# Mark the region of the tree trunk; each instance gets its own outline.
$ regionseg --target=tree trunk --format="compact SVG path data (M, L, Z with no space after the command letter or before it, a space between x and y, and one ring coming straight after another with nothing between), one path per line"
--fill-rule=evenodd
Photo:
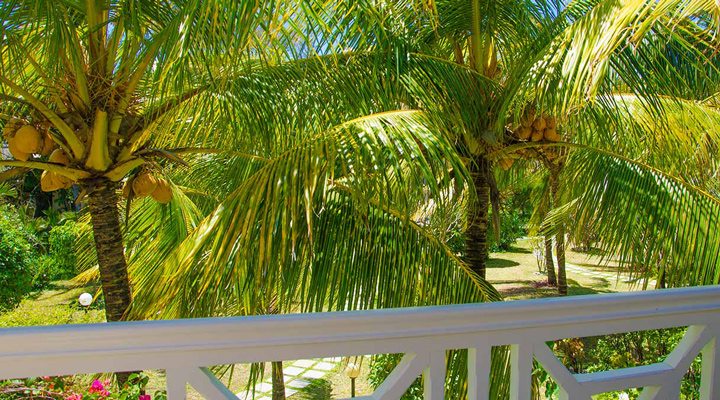
M122 235L117 206L116 184L108 180L99 180L85 187L88 193L89 207L93 229L102 288L104 296L106 316L107 322L120 321L124 319L131 301L131 292L129 282ZM120 387L125 383L130 373L123 372L115 374Z
M547 273L548 284L552 286L557 286L557 279L553 260L552 245L552 236L546 236L544 240L545 250L545 257L544 255L545 266Z
M568 290L565 265L565 231L564 226L560 225L558 228L555 240L555 247L558 267L557 274L557 281L558 293L563 296L568 295ZM556 206L560 204L559 193L559 169L551 171L551 192L553 204Z
M285 400L285 389L284 380L283 365L281 361L276 361L271 363L272 365L272 400Z
M483 278L486 278L486 261L488 257L487 228L488 230L488 215L490 200L490 187L488 179L488 175L490 172L488 160L481 156L475 157L469 168L471 177L474 184L477 198L471 205L469 210L467 234L465 246L465 259L473 271Z
M105 301L106 317L109 322L123 320L131 301L131 294L124 251L123 241L117 206L117 196L115 192L115 184L109 181L103 181L88 190L89 208L91 216L101 281Z

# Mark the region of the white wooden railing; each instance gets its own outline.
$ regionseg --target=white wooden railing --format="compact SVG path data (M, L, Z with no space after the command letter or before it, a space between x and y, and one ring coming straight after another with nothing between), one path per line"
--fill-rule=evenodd
M511 398L530 399L532 359L538 361L560 385L563 399L590 399L592 394L643 386L642 399L678 399L681 378L695 357L702 352L701 399L720 400L720 373L718 337L720 330L720 286L633 293L585 296L499 303L356 312L142 322L0 329L0 379L163 368L167 375L168 395L171 400L185 398L188 383L208 399L237 399L206 367L225 364L366 354L405 353L403 360L383 384L368 399L398 399L419 375L424 375L425 399L444 399L445 350L469 348L469 400L488 399L488 367L491 346L511 345ZM684 338L663 363L589 374L571 374L544 343L549 340L683 326L689 327Z

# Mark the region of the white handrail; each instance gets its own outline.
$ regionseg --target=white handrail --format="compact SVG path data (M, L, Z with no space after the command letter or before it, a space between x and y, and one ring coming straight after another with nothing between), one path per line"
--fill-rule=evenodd
M670 364L659 364L656 369L592 375L567 375L555 365L550 372L566 384L562 388L569 398L587 398L598 390L628 383L647 382L659 400L680 383L662 386L655 379L668 377L703 350L703 387L705 399L720 399L720 394L715 341L720 328L720 287L708 286L657 291L571 297L495 303L368 311L162 321L151 321L0 329L0 379L47 375L61 375L146 369L166 369L178 383L176 388L169 388L170 396L183 396L185 382L203 387L202 381L209 379L201 367L224 364L365 354L404 353L408 355L406 374L417 376L419 371L425 370L428 398L440 396L445 371L431 374L432 366L439 370L438 355L449 349L468 348L484 355L490 346L511 345L519 363L526 363L534 357L548 369L553 360L543 349L545 341L678 326L693 326ZM518 376L528 365L517 365L513 382L520 387L512 391L518 399L525 398L529 390L527 378ZM487 380L480 376L471 377L471 385L477 393L471 394L472 399L487 398ZM206 396L224 398L225 394L205 384ZM408 379L399 373L390 376L388 386ZM374 398L392 398L379 391ZM396 386L386 393L398 392Z

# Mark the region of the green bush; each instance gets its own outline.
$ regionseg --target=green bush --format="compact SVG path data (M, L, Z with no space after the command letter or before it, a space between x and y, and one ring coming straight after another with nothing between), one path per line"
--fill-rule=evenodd
M28 293L33 290L33 283L36 273L36 265L37 253L33 245L34 238L30 232L25 229L15 210L7 206L0 206L0 310L12 308Z
M682 328L632 332L605 336L597 338L567 339L556 342L552 345L556 353L563 363L574 373L588 373L620 369L662 362L677 345L683 337L686 330ZM701 363L699 357L693 361L682 382L680 399L687 400L699 399ZM546 372L539 369L536 372L541 384L544 388L547 398L554 399L557 393L557 385ZM609 400L618 398L619 393L611 392L598 395L597 400ZM630 389L625 391L630 399L638 399L641 390L636 389Z
M500 237L498 238L494 228L493 224L489 224L489 237L491 240L490 252L501 252L510 250L511 246L521 237L527 235L527 225L529 217L522 210L512 209L507 209L500 215Z
M50 231L48 239L49 245L49 252L48 256L52 259L51 268L48 269L52 274L50 279L53 280L71 278L77 274L76 265L77 260L74 248L76 242L78 238L79 228L77 224L71 220L62 225L54 226Z

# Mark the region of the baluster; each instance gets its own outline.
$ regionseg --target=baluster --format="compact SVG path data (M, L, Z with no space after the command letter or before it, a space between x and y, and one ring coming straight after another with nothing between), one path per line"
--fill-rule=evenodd
M185 373L181 370L172 369L168 369L166 372L166 385L168 400L185 400L187 396L186 390L187 386L187 378Z
M468 349L468 400L489 400L490 382L491 350L490 345L477 348L472 348Z
M443 400L445 397L445 351L435 351L429 354L428 366L423 370L424 400Z
M445 351L436 351L429 354L429 365L423 370L424 392L424 400L444 400L444 388L446 373L446 360Z
M714 337L703 349L702 354L701 384L700 393L701 400L715 400L720 398L720 346L718 346L718 338Z
M511 346L511 369L510 400L529 400L531 396L532 364L533 358L533 347L529 344L517 344Z

